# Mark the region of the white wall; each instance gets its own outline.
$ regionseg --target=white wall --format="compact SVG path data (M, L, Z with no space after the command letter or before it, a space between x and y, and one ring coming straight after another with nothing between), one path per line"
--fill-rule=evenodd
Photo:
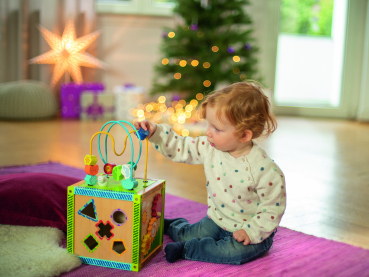
M159 50L160 43L162 39L162 30L165 25L169 27L174 25L174 17L168 17L126 15L98 14L98 28L102 33L98 39L99 46L98 49L98 58L109 65L109 70L101 73L102 75L101 81L105 84L107 89L111 90L114 86L126 83L130 83L150 89L154 72L154 64L158 63L161 56Z

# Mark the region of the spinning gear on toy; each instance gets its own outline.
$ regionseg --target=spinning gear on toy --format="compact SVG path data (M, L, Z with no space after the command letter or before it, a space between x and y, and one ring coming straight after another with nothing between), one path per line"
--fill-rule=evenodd
M155 197L153 204L152 211L152 216L155 216L156 218L160 218L161 216L163 205L163 198L161 194L157 194Z
M158 218L154 217L150 219L148 230L148 234L150 234L152 242L155 238L158 230L158 224L157 219Z

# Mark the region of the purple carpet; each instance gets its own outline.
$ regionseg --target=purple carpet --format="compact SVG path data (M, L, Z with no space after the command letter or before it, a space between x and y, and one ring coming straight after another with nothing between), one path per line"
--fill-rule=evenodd
M260 276L369 276L369 250L329 240L308 235L285 228L279 227L275 237L273 246L269 252L259 259L240 266L234 265L217 264L184 260L171 264L165 260L164 252L162 251L139 272L137 273L89 265L83 265L68 273L63 273L62 276L153 276ZM207 207L208 206L167 194L166 199L165 214L166 218L185 217L192 223L198 221L206 215ZM85 175L83 170L56 163L50 162L49 163L30 166L8 167L0 168L0 175L27 172L33 172L54 173L83 179ZM164 236L164 245L172 240L168 236Z

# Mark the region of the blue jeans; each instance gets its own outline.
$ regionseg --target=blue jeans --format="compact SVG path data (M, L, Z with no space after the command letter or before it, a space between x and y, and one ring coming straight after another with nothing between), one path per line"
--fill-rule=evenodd
M166 233L176 242L182 241L186 241L183 252L182 257L190 260L229 264L242 264L258 258L267 252L272 245L275 232L269 237L260 243L256 244L243 245L243 242L236 241L233 237L233 233L224 230L217 225L210 219L207 216L195 224L189 224L186 219L180 218L171 223Z

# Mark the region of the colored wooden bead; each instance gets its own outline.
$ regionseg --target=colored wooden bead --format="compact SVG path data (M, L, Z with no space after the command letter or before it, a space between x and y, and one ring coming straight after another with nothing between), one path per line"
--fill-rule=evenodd
M121 172L125 179L130 179L128 178L135 177L135 170L132 171L132 177L131 175L131 164L124 164L126 165L122 165Z
M106 187L108 183L108 180L106 176L105 175L101 175L97 178L98 184L99 186Z
M134 167L134 170L137 170L137 163ZM127 163L131 165L133 163L130 161Z
M87 174L84 180L85 180L86 183L91 186L96 185L97 181L97 176L95 175L91 175Z
M146 130L146 131L142 128L140 128L138 132L139 137L142 141L143 140L149 135L149 130ZM135 133L136 135L137 137L137 133Z
M93 155L87 155L84 157L84 161L85 165L95 165L97 162L97 157Z
M113 168L113 173L112 173L114 180L119 181L123 179L124 178L121 172L122 166L123 165L118 165Z
M104 172L107 174L112 174L113 170L113 168L117 165L115 164L106 163L104 166Z
M130 179L125 179L121 181L121 183L124 189L131 190L137 187L138 185L138 181L134 178L128 178Z
M91 175L97 175L97 174L99 170L99 166L96 164L94 165L85 165L85 170L86 174Z

